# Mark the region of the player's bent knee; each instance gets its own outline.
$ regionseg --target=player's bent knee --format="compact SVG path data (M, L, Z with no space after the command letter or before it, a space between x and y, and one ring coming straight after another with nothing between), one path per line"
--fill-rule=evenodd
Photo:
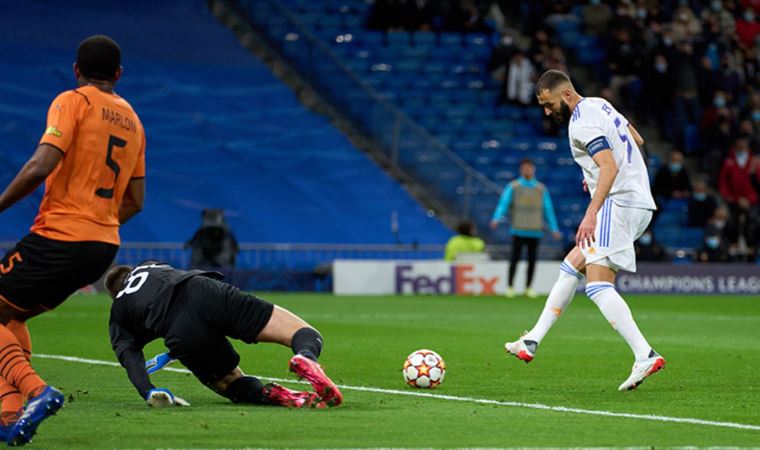
M262 404L266 403L265 400L263 391L264 385L258 378L250 376L243 376L236 379L226 387L226 389L220 394L236 403L241 403Z
M240 368L236 367L233 371L221 378L215 381L211 382L204 382L206 385L216 392L222 395L231 384L235 382L238 378L244 377L244 374Z

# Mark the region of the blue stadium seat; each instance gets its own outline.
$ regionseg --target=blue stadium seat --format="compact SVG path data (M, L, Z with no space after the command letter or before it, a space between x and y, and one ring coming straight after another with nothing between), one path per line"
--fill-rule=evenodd
M108 24L108 32L119 38L127 68L117 90L137 109L148 135L148 192L145 210L121 229L124 241L182 242L190 238L198 225L201 208L223 207L240 242L387 243L396 242L386 223L392 211L397 211L407 238L422 243L443 243L451 234L436 218L429 218L423 208L330 124L326 117L313 113L226 29L213 18L203 0L158 2L137 2L119 10L119 20ZM82 14L76 5L64 8L52 0L14 4L13 20L0 27L0 36L25 35L24 41L5 46L0 64L0 93L4 107L0 135L0 164L9 168L0 172L0 183L8 183L39 139L40 124L53 96L76 85L70 74L70 54L87 30L102 29L102 14L113 14L112 4L87 1L88 14ZM287 0L317 28L334 27L337 33L348 23L342 11L367 11L364 2ZM246 13L269 14L265 31L279 41L288 58L299 60L305 56L300 39L284 38L295 30L289 22L277 18L266 2L244 1ZM328 65L317 64L313 75L327 86L325 93L341 93L363 116L374 113L368 98L359 89L350 89L342 72ZM12 241L26 233L40 197L35 194L4 213L0 240ZM359 49L372 49L383 41L379 33L364 31L357 34L363 39L336 51L364 76L370 73L368 58L355 58ZM24 86L26 95L15 95L7 86ZM324 7L336 12L334 18L323 19ZM52 32L28 33L33 30L55 30L55 39L50 38ZM35 54L35 63L29 64L29 54ZM333 84L343 85L338 92Z

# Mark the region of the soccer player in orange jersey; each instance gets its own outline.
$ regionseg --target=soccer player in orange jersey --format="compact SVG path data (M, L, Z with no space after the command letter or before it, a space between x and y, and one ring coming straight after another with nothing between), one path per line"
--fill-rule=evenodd
M145 134L139 118L128 102L114 92L114 86L122 74L120 47L107 36L91 36L79 45L73 70L80 87L63 92L54 99L48 111L46 128L35 152L0 197L0 213L33 191L45 180L45 193L30 232L0 260L0 434L11 445L22 445L30 441L40 422L57 411L63 405L64 395L39 377L30 364L31 342L26 320L56 307L78 289L98 280L111 264L120 244L119 227L142 209L144 194L145 159Z

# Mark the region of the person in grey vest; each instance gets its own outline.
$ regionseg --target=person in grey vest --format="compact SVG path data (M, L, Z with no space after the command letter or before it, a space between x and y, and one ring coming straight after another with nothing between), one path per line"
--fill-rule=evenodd
M490 223L491 229L496 229L508 211L510 216L510 227L509 232L513 239L512 251L509 268L508 287L505 295L509 298L515 297L513 285L517 263L520 259L523 247L527 247L528 253L528 269L525 295L530 298L535 298L536 294L532 287L539 242L543 235L545 221L555 240L561 238L548 189L535 179L535 165L530 159L524 159L519 166L520 177L507 185L502 193Z

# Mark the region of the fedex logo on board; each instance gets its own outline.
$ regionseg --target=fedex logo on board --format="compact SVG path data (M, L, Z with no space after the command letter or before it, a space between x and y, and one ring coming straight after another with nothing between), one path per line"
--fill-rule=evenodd
M397 265L395 271L395 293L400 294L408 293L419 294L446 294L469 295L496 295L496 285L502 277L482 275L475 272L475 267L471 264L465 264L451 265L449 272L442 274L419 273L412 264L407 265Z

